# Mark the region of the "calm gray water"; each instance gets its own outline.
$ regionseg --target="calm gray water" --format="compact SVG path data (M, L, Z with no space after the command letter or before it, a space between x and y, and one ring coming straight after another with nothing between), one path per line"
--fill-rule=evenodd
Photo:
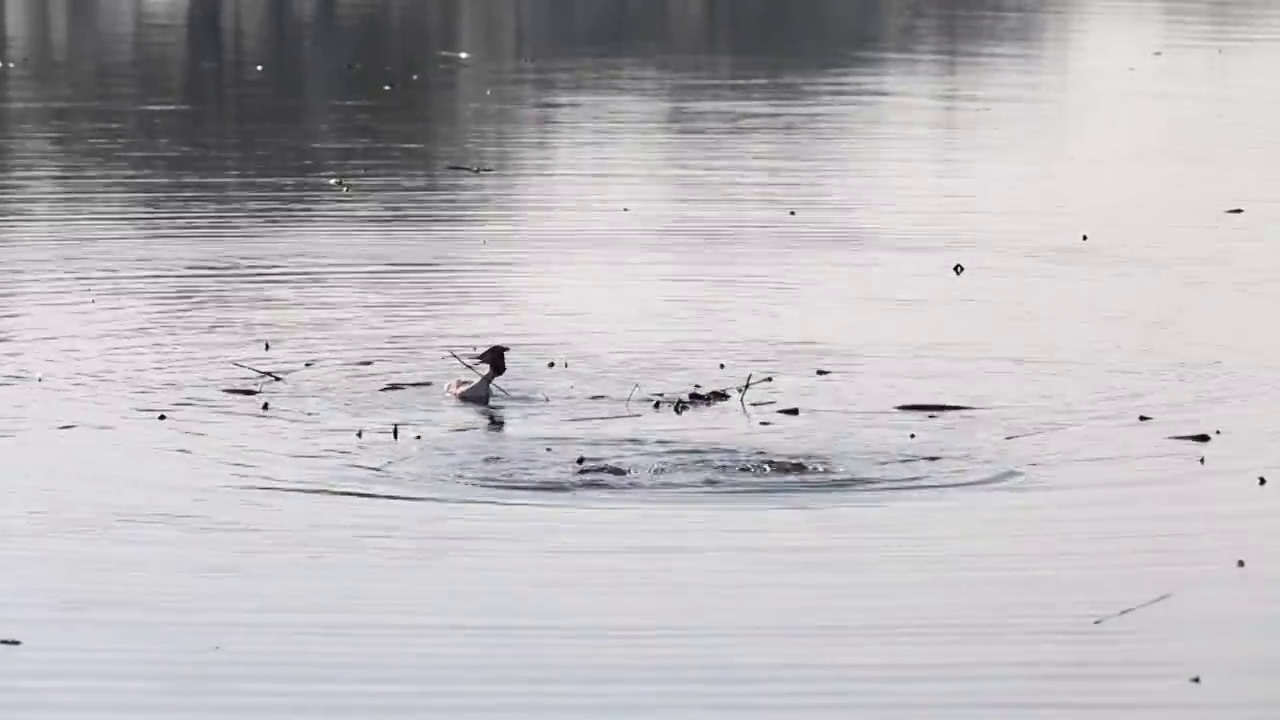
M0 30L0 639L0 693L6 718L447 717L1273 718L1280 707L1280 551L1274 543L1277 493L1257 477L1280 472L1274 422L1280 362L1270 316L1278 301L1280 6L1228 0L1005 2L485 1L7 0ZM470 373L447 355L497 343L512 347L501 394L487 411L451 402L441 386ZM652 408L653 394L742 385L748 375L774 377L730 402L681 414ZM956 403L980 409L936 416L895 411L903 403ZM1169 599L1099 625L1094 620L1170 593ZM380 393L387 382L435 382L434 386ZM492 166L492 174L448 171L448 164ZM284 376L264 383L233 361ZM1166 438L1209 432L1207 445Z

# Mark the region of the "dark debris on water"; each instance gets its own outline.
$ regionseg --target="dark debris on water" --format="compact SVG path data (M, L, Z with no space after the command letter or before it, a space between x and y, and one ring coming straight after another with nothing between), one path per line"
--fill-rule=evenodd
M398 391L413 388L431 387L434 383L431 381L415 381L413 382L395 382L389 383L379 389L379 392L383 392Z
M896 405L895 409L900 411L915 412L926 412L931 413L973 410L977 408L970 406L946 404L917 403L915 404Z

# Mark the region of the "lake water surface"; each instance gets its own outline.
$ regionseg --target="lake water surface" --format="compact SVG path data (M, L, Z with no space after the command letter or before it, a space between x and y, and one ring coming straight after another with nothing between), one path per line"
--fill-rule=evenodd
M6 718L446 717L1273 718L1280 709L1280 555L1274 522L1280 499L1257 478L1279 473L1280 346L1271 328L1280 297L1279 5L1219 0L672 2L475 1L6 1L0 28L0 639L0 696ZM441 395L444 383L471 373L450 357L499 343L512 348L493 408L462 406ZM653 395L742 386L748 376L774 378L725 403L677 414ZM894 410L903 403L953 403L978 409L935 414ZM1170 593L1169 599L1099 625L1094 620ZM381 392L388 382L435 384ZM1167 439L1201 432L1208 444Z

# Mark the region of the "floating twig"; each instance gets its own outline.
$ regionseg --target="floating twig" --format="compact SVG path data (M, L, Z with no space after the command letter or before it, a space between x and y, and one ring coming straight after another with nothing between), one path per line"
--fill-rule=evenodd
M636 413L628 413L617 415L571 418L566 419L565 422L574 422L597 421L632 418L637 417L641 417L641 415Z
M753 373L749 373L745 383L739 393L740 405L745 412L746 409L745 398L745 394L750 387Z
M919 404L907 404L896 406L895 410L914 412L943 412L973 410L977 408L971 406L944 404L921 403Z
M254 396L260 394L260 390L256 389L234 388L224 388L220 391L226 394L245 396Z
M233 361L231 364L237 367L248 370L262 376L270 378L277 381L283 382L284 378L278 374L268 371L261 370L238 362Z
M397 382L389 383L380 389L379 392L396 391L412 388L428 387L434 384L432 381L418 381L414 382Z
M1075 428L1079 426L1069 426L1044 429L1006 436L1003 438L1006 440L1011 440L1068 430Z
M484 377L485 373L483 373L467 362L455 353L449 350L449 355L476 374L481 377ZM510 398L510 393L496 383L490 382L491 386L497 389Z
M1098 625L1103 623L1151 606L1164 601L1172 597L1174 593L1167 593L1140 604L1126 608L1110 615L1095 619L1091 624Z
M630 392L624 405L625 407L629 407L629 404L636 391L640 389L640 385L637 383L633 385L633 386Z
M1199 434L1188 435L1170 436L1168 439L1180 440L1201 443L1206 443L1211 441L1212 437L1204 432Z

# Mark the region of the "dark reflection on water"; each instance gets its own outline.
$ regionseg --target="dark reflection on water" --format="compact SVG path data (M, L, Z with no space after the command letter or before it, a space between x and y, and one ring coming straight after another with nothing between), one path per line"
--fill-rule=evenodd
M815 0L804 4L737 0L655 3L537 0L530 2L445 1L317 2L204 0L149 4L112 0L56 5L39 0L7 0L4 56L19 68L0 77L6 107L0 126L5 138L38 133L58 156L39 155L40 174L76 175L88 165L105 175L170 180L137 188L149 202L166 202L175 190L199 191L203 182L228 178L271 180L273 189L303 192L305 179L332 173L395 173L396 185L417 192L438 192L452 180L439 172L449 162L510 165L513 142L536 144L548 116L528 111L537 98L553 99L599 77L602 91L622 67L633 73L649 68L712 80L771 78L780 81L756 90L801 102L824 91L803 81L820 73L883 62L884 53L923 53L955 58L994 43L1015 45L1035 53L1049 15L1038 12L1000 12L1008 3ZM5 142L3 161L11 174L36 170L21 143Z

